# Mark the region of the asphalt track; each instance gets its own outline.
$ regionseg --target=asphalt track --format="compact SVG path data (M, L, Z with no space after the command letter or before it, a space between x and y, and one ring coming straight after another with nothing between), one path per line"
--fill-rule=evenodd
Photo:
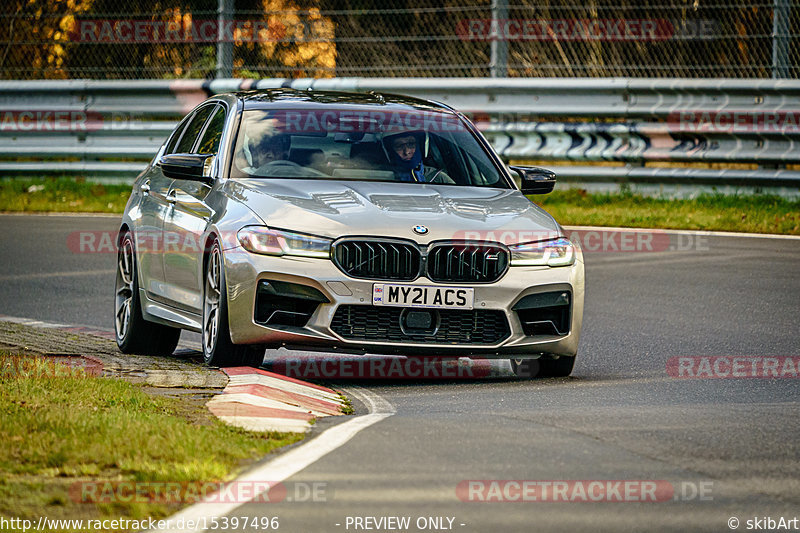
M717 236L671 235L669 246L655 252L587 252L586 308L580 354L572 378L524 381L501 375L487 378L436 381L373 379L332 381L334 386L360 386L388 401L396 412L355 435L351 440L285 480L289 496L312 483L325 487L319 502L245 503L230 516L278 516L282 531L356 531L353 517L410 517L409 529L372 529L386 531L420 531L421 517L448 517L442 525L457 531L730 531L729 519L737 517L739 530L768 523L765 519L800 518L800 382L794 378L678 379L667 373L667 361L674 357L703 356L759 357L800 356L800 240ZM0 216L0 314L105 328L111 327L114 256L110 253L75 253L68 245L71 232L115 230L116 220L108 217L4 216ZM583 501L571 491L572 501L479 502L456 490L470 480L582 481L585 488L592 480L655 481L674 490L667 501Z

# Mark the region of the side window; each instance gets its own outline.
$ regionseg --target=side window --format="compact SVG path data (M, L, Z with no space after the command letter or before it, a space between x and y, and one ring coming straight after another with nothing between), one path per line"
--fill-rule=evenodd
M217 107L216 105L209 105L198 110L185 129L174 151L176 153L190 153L194 144L206 121L211 114Z
M168 154L175 153L175 148L178 142L181 138L183 132L193 116L194 115L189 115L183 119L175 129L164 151L164 154Z
M444 170L457 184L468 185L472 184L470 178L469 171L463 166L463 161L457 152L458 148L451 140L443 138L437 135L430 135L429 157L434 167Z
M225 109L219 105L208 123L197 148L196 152L202 154L216 154L218 151L226 116Z

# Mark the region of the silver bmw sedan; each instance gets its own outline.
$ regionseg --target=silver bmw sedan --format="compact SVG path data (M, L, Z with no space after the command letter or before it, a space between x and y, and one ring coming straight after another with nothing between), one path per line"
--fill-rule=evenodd
M266 349L287 348L434 357L508 358L517 376L567 376L573 369L582 323L584 292L583 254L551 216L524 196L551 192L556 180L552 172L535 167L507 167L466 116L443 104L390 94L281 90L216 95L199 105L179 124L135 183L119 229L115 303L116 339L123 353L169 354L175 349L182 329L201 333L205 362L216 366L261 365Z

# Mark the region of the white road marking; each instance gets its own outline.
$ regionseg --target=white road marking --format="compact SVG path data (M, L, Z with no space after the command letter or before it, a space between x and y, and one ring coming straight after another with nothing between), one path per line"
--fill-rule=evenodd
M42 278L53 278L74 277L100 275L110 275L116 272L114 269L108 269L104 270L73 271L63 272L47 272L28 274L21 274L0 276L0 281L13 281Z
M687 235L706 236L735 237L760 238L781 239L800 240L800 236L796 235L770 234L736 232L714 231L647 228L606 227L606 226L564 226L566 230L587 231L626 232L681 234Z
M0 314L0 321L15 323L35 327L54 329L87 328L86 334L98 336L99 334L106 333L111 335L110 340L114 340L114 329L94 326L71 324L66 324L47 322L28 318L9 316ZM179 343L176 351L187 350L202 352L202 348L199 342L193 341L188 341L181 339ZM100 338L108 338L105 335Z
M306 468L329 453L344 445L360 431L395 414L395 409L389 402L377 394L359 387L342 389L345 393L362 401L369 408L369 413L332 427L305 443L287 452L264 464L246 472L231 482L261 484L267 481L274 483L283 481ZM206 497L207 504L203 502L192 505L167 519L173 524L186 523L190 520L201 523L212 524L211 519L227 515L248 501L217 503L214 501L222 499L215 493ZM201 529L174 529L170 531L204 531ZM249 501L257 498L262 492L250 494Z
M715 262L719 263L723 258L730 261L761 257L757 254L753 253L743 254L727 254L705 255L697 253L691 254L684 252L665 252L661 253L647 253L629 254L626 256L619 256L605 257L593 256L587 261L583 261L594 268L607 266L612 267L624 262L627 266L636 266L640 265L645 266L672 264L684 264L690 262Z
M58 329L63 329L77 326L57 323L46 322L28 318L0 315L0 320L2 321L35 327Z
M29 217L34 216L57 217L93 218L114 218L118 220L122 220L122 213L112 213L68 212L26 212L4 211L0 211L0 215L5 216L22 216Z

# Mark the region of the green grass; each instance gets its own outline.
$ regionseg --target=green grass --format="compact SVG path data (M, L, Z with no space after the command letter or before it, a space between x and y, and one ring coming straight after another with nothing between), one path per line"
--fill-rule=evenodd
M533 196L529 198L542 206L564 225L582 225L728 231L759 233L772 233L800 235L800 199L789 199L768 195L738 195L704 194L692 199L676 199L656 198L628 193L589 193L580 189L569 189L542 196Z
M349 398L345 396L340 394L339 397L341 401L342 405L341 404L340 411L345 415L349 415L354 414L355 411Z
M733 231L765 233L800 234L800 199L789 199L768 195L738 195L704 194L692 199L671 199L645 196L628 192L610 193L589 193L580 189L566 189L542 196L531 196L532 200L543 206L564 225L585 225ZM127 185L103 185L68 178L0 180L0 211L64 211L121 213L132 188Z
M0 211L27 212L81 212L104 213L122 213L131 192L131 186L126 184L100 184L72 178L51 178L49 179L16 179L0 180Z
M191 416L173 400L149 395L139 386L117 379L85 377L81 372L67 372L42 358L0 354L0 443L0 516L30 518L44 515L53 518L128 518L164 517L181 507L176 504L128 502L78 503L70 492L77 482L92 481L179 482L218 482L231 479L238 470L278 448L295 442L302 437L293 434L251 433L224 425L206 412Z

